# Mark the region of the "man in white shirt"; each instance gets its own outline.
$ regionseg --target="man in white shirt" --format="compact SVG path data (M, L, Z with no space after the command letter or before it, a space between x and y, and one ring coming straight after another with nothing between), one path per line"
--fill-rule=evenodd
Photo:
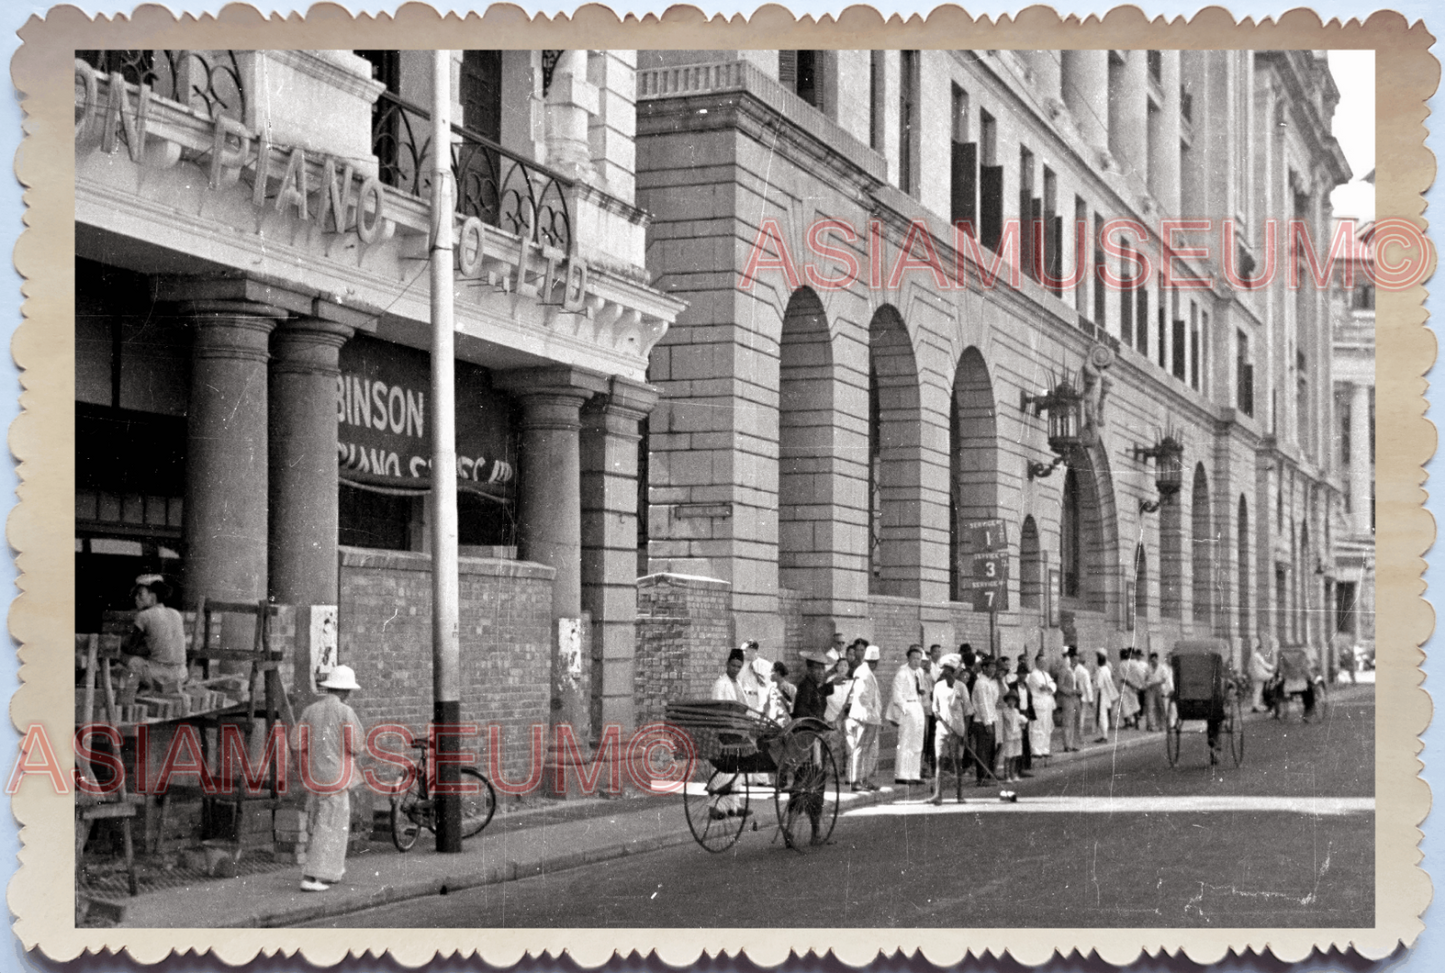
M1101 649L1096 652L1097 666L1095 680L1097 699L1097 716L1099 736L1094 742L1098 743L1107 743L1110 726L1110 714L1115 708L1120 698L1120 693L1116 686L1106 650Z
M881 727L883 704L875 673L881 658L881 651L876 645L866 645L863 660L854 673L855 685L845 728L849 745L849 775L852 791L874 791L879 787L871 781L877 765L879 731Z
M923 655L921 646L916 644L909 647L905 666L900 668L894 676L886 718L899 730L895 758L895 784L921 784L921 762L923 745L925 684L926 680L921 668Z
M755 640L747 640L740 645L744 658L744 664L737 680L742 689L748 706L761 712L765 709L770 694L771 674L772 664L759 656L759 643Z
M1088 667L1075 653L1076 662L1074 668L1076 687L1080 694L1081 703L1078 714L1077 739L1081 742L1086 739L1091 714L1095 708L1095 692L1093 679Z
M722 701L733 701L749 705L747 697L740 682L739 677L744 665L744 652L740 649L732 649L729 654L725 667L725 672L714 681L711 692L711 699Z
M974 712L973 734L976 763L976 786L985 786L985 774L996 779L994 764L996 753L998 706L1000 695L999 683L995 676L995 663L991 656L983 661L982 671L973 686L972 701Z
M957 799L961 803L961 783L963 767L960 745L967 742L968 719L971 714L971 704L965 684L956 676L962 670L962 660L958 654L942 656L938 668L941 677L934 683L930 708L936 719L935 754L934 762L937 769L934 779L932 803L942 804L942 772L945 756L951 756L958 784Z

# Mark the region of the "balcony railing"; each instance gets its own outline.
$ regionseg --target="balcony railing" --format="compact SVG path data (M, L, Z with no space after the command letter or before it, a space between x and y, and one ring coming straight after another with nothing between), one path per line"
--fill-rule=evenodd
M191 106L202 102L212 119L223 115L244 122L246 115L246 93L235 51L161 50L82 50L75 53L77 57L105 75L117 72L130 84L150 86L155 96Z
M571 218L565 190L572 186L572 180L512 153L478 133L453 124L454 139L451 148L451 168L456 181L455 210L464 217L472 217L533 242L570 253L572 242ZM379 160L381 181L407 194L425 198L430 192L431 121L429 112L384 91L379 97L373 116L373 148Z

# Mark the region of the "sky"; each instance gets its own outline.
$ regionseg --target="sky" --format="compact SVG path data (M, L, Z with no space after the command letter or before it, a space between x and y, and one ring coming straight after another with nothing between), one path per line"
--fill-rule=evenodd
M1352 216L1362 221L1374 219L1374 186L1362 180L1375 168L1375 85L1374 66L1375 52L1371 50L1333 50L1328 53L1328 62L1341 96L1333 120L1333 132L1343 151L1353 174L1352 181L1336 189L1331 198L1335 217Z

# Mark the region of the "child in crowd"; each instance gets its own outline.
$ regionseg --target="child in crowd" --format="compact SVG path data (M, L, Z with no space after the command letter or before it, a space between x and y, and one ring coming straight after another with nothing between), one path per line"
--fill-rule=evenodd
M1019 697L1016 692L1010 691L1003 696L1003 707L999 715L1000 745L1001 761L1006 783L1020 780L1023 734L1028 723L1027 719L1019 709Z

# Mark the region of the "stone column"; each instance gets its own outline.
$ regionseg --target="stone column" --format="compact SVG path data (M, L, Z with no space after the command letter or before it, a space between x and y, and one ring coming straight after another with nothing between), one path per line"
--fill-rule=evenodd
M272 336L269 430L271 518L270 527L270 594L280 603L301 606L336 603L338 504L337 467L337 390L339 348L355 333L351 326L309 316L282 324Z
M1109 146L1108 117L1108 64L1109 52L1105 50L1067 50L1062 52L1062 94L1078 131L1088 145L1095 149L1107 151Z
M639 422L649 414L658 397L657 389L621 378L612 378L610 394L591 399L582 411L581 474L582 557L581 562L582 605L592 618L592 656L591 717L594 734L607 724L619 724L626 731L635 727L634 668L636 641L637 572L636 567Z
M1147 128L1148 116L1147 103L1148 81L1147 52L1143 50L1123 51L1124 65L1117 84L1110 84L1110 99L1116 104L1109 121L1109 150L1125 173L1135 179L1141 187L1147 187Z
M590 116L599 112L598 88L587 80L587 50L570 50L559 52L545 97L547 165L565 175L584 182L591 182L594 174L589 139Z
M1363 382L1352 385L1350 425L1351 452L1348 458L1351 494L1351 519L1354 532L1363 537L1371 535L1371 486L1373 475L1373 459L1370 448L1369 386Z
M195 327L187 441L185 521L187 608L202 598L255 602L267 594L268 546L268 342L271 331L287 313L272 306L245 301L203 300L182 305Z
M587 399L608 389L606 378L574 369L556 368L497 373L495 385L512 393L523 405L520 482L518 496L519 543L521 558L550 566L556 571L553 586L553 648L551 714L553 726L570 725L580 748L586 746L590 733L582 642L570 642L559 637L565 620L584 629L582 611L581 550L580 408ZM559 756L555 730L549 737L543 789L561 795L555 785Z

